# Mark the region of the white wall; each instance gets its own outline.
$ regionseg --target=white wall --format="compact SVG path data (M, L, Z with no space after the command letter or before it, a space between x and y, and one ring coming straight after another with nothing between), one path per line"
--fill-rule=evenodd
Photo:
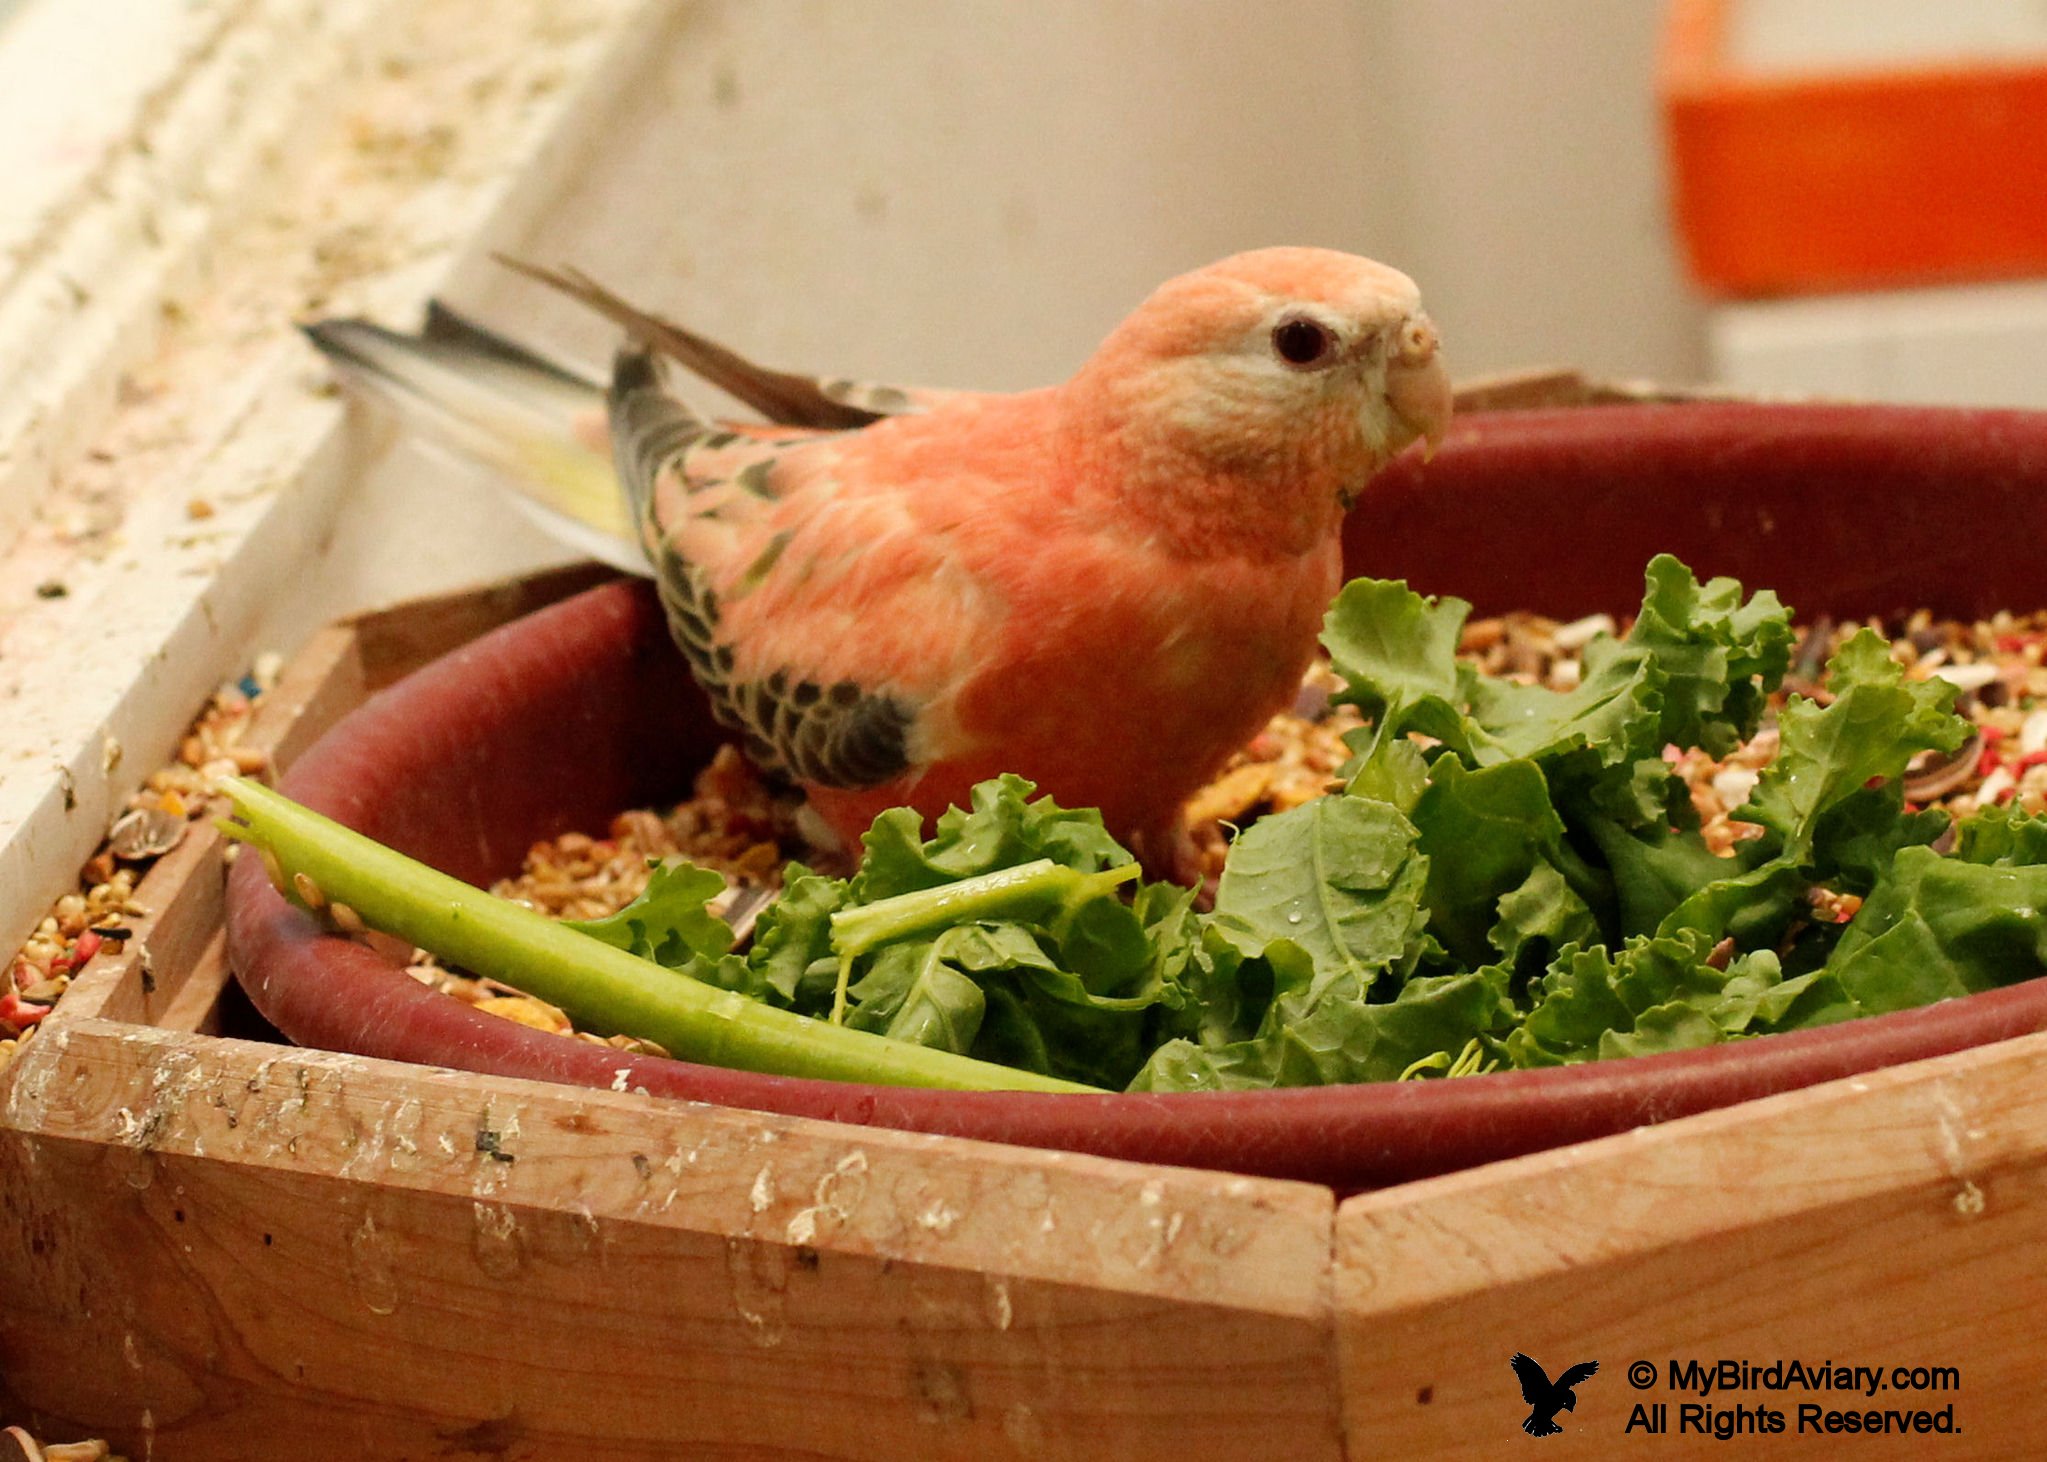
M1392 173L1371 211L1367 239L1411 261L1459 370L1487 370L1552 361L1580 365L1600 374L1686 384L1704 373L1703 310L1682 278L1668 223L1653 70L1662 6L1646 0L1459 0L1453 4L1372 4L1363 84L1377 101L1373 130Z
M1715 377L1738 390L1767 395L1826 396L1852 400L2047 409L2047 279L1726 304L1712 311L1709 334Z
M543 245L770 359L870 375L1013 389L1066 375L1116 319L1162 278L1232 251L1286 240L1354 246L1371 216L1375 156L1363 116L1364 10L1341 0L1246 6L1233 0L1139 3L908 0L869 6L816 0L716 0L694 5L650 77L642 123L542 228ZM609 332L570 319L576 339L606 341Z
M1650 75L1657 7L1638 0L1466 0L1456 5L1382 5L1350 0L1038 0L902 0L867 6L822 0L717 0L692 6L650 72L641 123L561 204L537 244L548 256L574 260L744 347L785 363L995 387L1036 384L1067 373L1119 315L1164 276L1241 248L1301 241L1374 252L1417 275L1461 372L1567 359L1605 370L1681 378L1697 371L1700 330L1665 248ZM548 308L544 320L594 351L607 332ZM484 299L530 307L528 288L479 279Z

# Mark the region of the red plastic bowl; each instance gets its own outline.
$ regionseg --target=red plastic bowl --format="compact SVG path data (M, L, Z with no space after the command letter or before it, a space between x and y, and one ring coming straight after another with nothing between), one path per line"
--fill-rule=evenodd
M1523 606L1559 615L1633 608L1646 559L1667 548L1703 576L1726 573L1778 590L1801 614L1867 615L1921 606L1968 617L2042 604L2037 544L2047 538L2047 413L1721 404L1593 408L1477 417L1459 426L1433 464L1401 463L1367 495L1349 525L1350 568L1472 598L1482 612ZM230 960L259 1011L296 1042L360 1054L602 1087L624 1083L661 1095L852 1122L1316 1181L1348 1192L1553 1147L1808 1084L2047 1028L2047 981L2032 981L1928 1008L1696 1051L1458 1080L1229 1094L961 1094L774 1077L622 1053L529 1030L424 988L370 949L325 935L271 890L253 858L233 870L227 916ZM616 582L530 615L419 671L347 716L296 763L283 787L306 804L465 879L482 883L513 869L534 839L604 824L617 809L678 797L719 737L643 584Z

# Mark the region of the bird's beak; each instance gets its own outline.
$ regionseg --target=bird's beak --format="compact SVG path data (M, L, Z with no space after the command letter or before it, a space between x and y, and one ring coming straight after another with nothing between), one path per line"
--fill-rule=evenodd
M1452 385L1440 351L1438 334L1426 314L1418 311L1408 318L1396 335L1387 375L1387 399L1396 417L1411 433L1410 439L1419 438L1425 442L1424 457L1432 456L1447 431L1453 412Z

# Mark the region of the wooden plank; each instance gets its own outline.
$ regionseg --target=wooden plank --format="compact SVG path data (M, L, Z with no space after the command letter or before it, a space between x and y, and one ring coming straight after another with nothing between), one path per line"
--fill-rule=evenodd
M234 976L226 956L226 936L224 927L216 926L204 946L191 962L170 998L163 1001L160 1010L149 1024L166 1031L216 1035L220 1027L219 1001Z
M265 1457L287 1435L295 1457L721 1457L1318 1459L1340 1456L1327 1286L1332 1198L1323 1188L849 1127L86 1021L37 1042L8 1091L0 1144L0 1271L6 1400L32 1400L38 1421L109 1436L136 1457Z
M1784 1415L1786 1434L1815 1452L1843 1447L1958 1457L2018 1456L2032 1431L2047 1226L2047 1035L2035 1035L1347 1201L1338 1214L1335 1289L1347 1435L1354 1454L1490 1458L1514 1443L1525 1408L1507 1359L1524 1350L1554 1374L1586 1358L1601 1362L1545 1456L1593 1456L1648 1444L1662 1457L1727 1455L1714 1435L1679 1432L1681 1405L1768 1407ZM1908 1392L1887 1386L1873 1399L1826 1390L1738 1388L1708 1397L1673 1388L1671 1364L1722 1360L1959 1368L1959 1389ZM1877 1439L1799 1432L1799 1404L1831 1410L1951 1408L1960 1435ZM1668 1434L1626 1434L1634 1406L1665 1402ZM1653 1368L1652 1385L1635 1390L1627 1371L1638 1360Z
M304 749L367 696L367 678L355 629L344 623L320 631L285 666L267 694L257 704L244 742L269 754L272 768L288 767Z
M1455 414L1460 417L1489 412L1656 402L1677 402L1731 399L1728 393L1706 388L1667 387L1647 382L1606 380L1590 377L1576 368L1559 366L1533 368L1472 377L1459 382L1454 392Z
M452 593L426 597L356 617L349 622L357 643L366 688L374 690L516 618L581 591L622 576L617 570L598 563L580 562Z

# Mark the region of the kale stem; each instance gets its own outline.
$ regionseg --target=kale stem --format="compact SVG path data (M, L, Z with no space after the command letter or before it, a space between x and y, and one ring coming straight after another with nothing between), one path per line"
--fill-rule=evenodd
M451 964L526 991L561 1008L581 1028L601 1033L625 1032L654 1041L683 1059L760 1072L874 1083L973 1090L1088 1091L1092 1088L816 1020L721 990L645 960L420 864L253 782L233 777L221 783L242 825L222 824L229 836L258 845L274 883L296 903L347 904L368 926L409 941Z
M1139 869L1135 863L1088 874L1043 858L1027 863L842 910L830 916L832 946L845 962L890 941L983 920L1035 920L1073 907L1138 877Z
M850 953L842 953L839 958L832 1008L829 1015L829 1023L835 1026L843 1025L847 1004L847 998L854 955Z

